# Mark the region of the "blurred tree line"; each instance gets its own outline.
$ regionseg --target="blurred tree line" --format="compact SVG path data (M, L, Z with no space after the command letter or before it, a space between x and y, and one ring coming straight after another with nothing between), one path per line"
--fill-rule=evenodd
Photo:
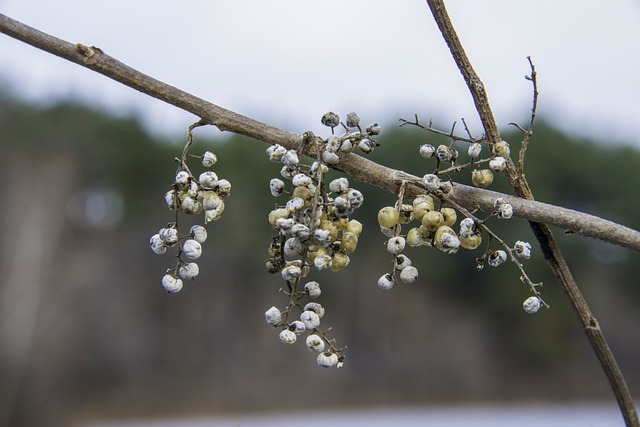
M426 247L407 251L421 273L418 282L383 292L375 283L391 262L375 220L378 208L395 202L395 197L370 186L351 183L365 195L365 205L354 215L366 229L349 267L339 274L313 272L324 289L319 301L327 310L323 325L331 325L338 344L349 346L344 369L322 370L304 345L280 345L276 331L266 325L263 312L272 305L283 307L288 299L277 291L282 282L263 268L272 231L265 216L278 200L269 195L268 180L279 175L279 166L267 161L265 144L198 128L192 153L215 152L220 160L213 170L234 185L222 219L209 225L209 239L204 246L200 277L177 294L167 296L159 282L165 269L174 262L171 255L157 256L148 248L148 238L173 218L162 199L172 183L183 141L151 137L134 118L119 118L69 102L47 107L28 105L4 95L0 99L0 245L0 425L66 425L97 417L207 414L222 411L282 410L355 405L403 405L504 400L552 400L612 399L607 382L570 309L536 247L526 267L533 281L544 281L543 295L552 307L533 316L525 314L520 304L529 294L511 264L476 272L475 259L481 251L462 251L452 257ZM539 125L528 152L525 171L537 199L597 215L640 229L640 201L635 197L640 153L629 147L603 145L565 135L549 126ZM638 255L601 242L558 232L565 256L604 330L633 392L640 389L640 341L634 338L640 325L635 278L640 274ZM392 124L383 127L382 146L370 155L375 161L422 176L435 166L416 155L420 144L447 140ZM526 222L493 220L492 226L506 241L535 240ZM520 134L504 134L516 153ZM493 190L508 190L499 178ZM468 172L453 178L468 183Z

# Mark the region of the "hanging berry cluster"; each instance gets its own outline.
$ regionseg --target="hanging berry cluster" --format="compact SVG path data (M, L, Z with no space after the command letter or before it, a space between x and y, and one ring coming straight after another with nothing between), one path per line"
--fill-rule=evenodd
M364 133L360 127L358 116L354 113L348 114L346 124L342 124L336 113L326 113L322 119L322 123L332 128L332 136L326 140L321 140L310 133L305 134L305 142L314 144L318 159L309 166L301 163L297 150L289 150L277 144L269 147L266 152L271 161L283 164L280 174L289 184L278 178L273 178L269 184L271 194L276 198L286 193L288 200L271 211L268 217L269 224L277 231L269 246L269 259L265 262L269 273L279 273L286 285L281 289L289 298L289 304L282 310L272 307L264 313L268 324L280 330L279 337L283 343L294 344L300 335L306 334L306 345L312 352L317 353L317 363L322 367L342 366L345 357L341 349L337 348L334 340L327 337L327 330L320 329L320 319L326 314L323 306L316 302L303 303L307 297L314 299L321 295L320 284L316 281L306 281L311 269L339 271L348 266L351 254L356 250L363 225L350 217L363 203L363 194L349 185L347 178L337 178L325 184L324 175L328 170L328 166L339 163L339 153L352 151L356 146L365 153L380 145L370 137L379 134L381 128L376 124L368 125ZM341 124L346 132L335 136L334 128Z
M190 155L189 151L193 140L192 130L199 122L189 128L188 133L188 139L183 151L182 158L175 158L179 165L172 187L165 195L165 200L167 207L175 213L174 220L151 237L150 242L151 249L157 254L165 254L168 248L177 248L176 265L168 269L162 279L162 284L168 293L178 293L183 287L183 279L194 279L199 273L199 267L197 263L192 261L199 259L202 253L202 246L207 238L207 231L203 225L193 225L190 229L188 234L181 234L179 223L180 214L196 216L202 213L204 218L204 224L218 220L221 216L225 208L224 199L231 193L231 183L225 179L219 179L216 173L210 170L204 171L196 178L186 163L190 157L200 158L203 167L208 169L217 163L217 156L208 150L201 156Z
M482 244L482 234L488 235L488 241L484 254L476 260L478 270L482 270L486 262L490 267L497 267L509 259L520 269L522 282L528 284L533 295L524 301L523 308L529 314L536 313L541 306L549 307L542 299L538 289L541 283L533 283L526 273L520 260L531 258L531 244L518 240L512 248L490 230L486 223L491 218L508 219L513 216L513 206L501 198L495 199L494 210L490 216L482 220L456 203L446 197L453 187L451 182L440 177L473 166L472 181L475 186L485 188L492 184L495 174L504 172L510 152L509 144L504 140L493 145L491 156L480 160L483 145L478 140L453 137L451 145L440 144L437 148L429 144L420 145L419 152L424 159L436 159L436 170L423 176L422 185L426 193L415 198L412 204L403 204L404 182L399 192L399 197L395 206L388 206L381 209L378 214L378 220L382 233L389 237L386 248L394 257L392 271L380 277L377 284L384 289L391 289L397 282L410 283L417 279L419 273L411 264L411 260L401 253L407 245L412 247L433 246L448 254L456 253L460 247L470 250L476 249ZM461 140L470 142L467 152L470 160L466 163L460 163L459 153L452 145ZM401 225L410 223L415 220L421 224L411 228L405 236L401 234ZM457 220L456 208L463 216L457 233L453 228ZM491 248L491 241L495 241L503 248L495 250ZM420 126L416 119L415 123L404 121L404 124L412 124ZM488 169L481 166L488 163ZM436 208L435 199L440 206ZM433 130L429 124L428 130Z

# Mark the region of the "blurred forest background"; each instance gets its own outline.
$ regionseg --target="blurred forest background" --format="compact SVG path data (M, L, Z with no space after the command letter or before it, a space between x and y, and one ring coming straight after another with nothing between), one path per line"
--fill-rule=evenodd
M264 311L273 305L284 307L287 297L277 292L282 282L263 267L272 233L265 216L277 201L268 192L269 179L279 176L279 166L267 161L265 144L228 135L213 139L214 133L197 128L193 154L213 150L220 160L213 170L234 185L222 219L211 224L200 264L201 276L175 296L166 294L159 281L174 258L155 255L148 246L149 237L172 219L163 197L171 185L184 140L160 140L149 135L134 118L118 118L69 102L47 107L27 105L4 94L0 98L0 385L0 426L55 426L108 417L149 417L352 406L360 407L496 401L614 401L610 388L574 316L536 245L526 268L534 281L544 281L543 295L552 308L527 316L520 304L529 294L512 265L476 271L475 260L480 250L449 256L429 247L407 251L421 273L418 282L383 291L375 284L390 262L375 221L378 208L394 202L394 196L372 187L352 182L365 196L365 205L354 215L366 228L349 267L339 274L313 272L323 287L319 301L327 310L323 325L331 325L338 344L349 346L344 369L321 369L303 344L283 345L264 319ZM570 137L540 123L529 148L525 172L538 200L588 212L640 230L640 199L637 194L640 153L630 147L601 145ZM556 229L568 263L601 325L634 395L640 395L640 313L638 308L640 265L638 254ZM396 126L393 118L382 127L381 146L370 158L421 176L435 166L416 154L420 143L441 141L430 134ZM516 219L492 224L506 241L535 241L527 224ZM512 132L504 135L516 152L521 134ZM507 191L502 179L497 179L493 189ZM466 171L456 178L468 182Z

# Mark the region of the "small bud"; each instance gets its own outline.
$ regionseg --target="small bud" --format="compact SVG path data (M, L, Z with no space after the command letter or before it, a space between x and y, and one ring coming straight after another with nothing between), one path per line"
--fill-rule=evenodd
M491 185L493 181L494 175L493 177L493 173L490 169L486 169L478 170L477 169L472 172L472 183L476 186L481 188L485 188Z
M165 200L168 207L173 210L177 208L175 203L176 201L175 190L169 190L165 195Z
M231 189L231 184L228 180L224 179L220 179L217 184L216 189L215 189L218 195L222 198L224 198L230 195Z
M326 269L331 267L332 263L332 257L325 253L317 256L314 260L314 265L317 269L321 270Z
M523 302L523 308L527 314L535 314L540 309L541 303L540 299L537 297L533 296L528 298Z
M167 249L164 243L159 234L156 234L151 237L150 242L150 246L154 253L159 254L163 254L165 253Z
M279 337L280 341L283 343L288 344L292 344L296 342L297 338L296 334L292 331L288 329L285 329L280 332Z
M213 189L218 183L218 178L216 174L214 172L210 171L206 171L199 175L198 181L203 188L209 189Z
M180 205L181 210L187 214L192 215L196 215L201 212L202 208L202 204L197 200L191 197L186 197L182 200L181 207Z
M207 191L202 194L202 208L206 211L217 209L222 202L221 198L219 196L216 192L212 191Z
M388 240L387 245L387 251L392 254L396 255L403 251L405 247L405 242L406 244L405 238L400 236L396 236Z
M340 121L339 117L336 113L330 112L326 113L321 119L321 123L326 126L333 128L339 125Z
M267 155L268 155L271 162L277 163L281 162L283 158L287 151L288 150L284 147L278 144L274 144L267 149Z
M306 337L306 344L308 349L314 352L319 353L324 351L325 345L324 341L319 336L315 334L312 334Z
M339 361L338 356L334 353L320 353L317 358L317 363L321 366L326 368L335 366L337 365Z
M441 182L437 175L433 174L427 174L423 176L423 181L427 190L430 191L436 191L439 189Z
M507 254L505 251L501 250L496 250L498 251L493 252L489 255L488 262L489 265L493 267L497 267L503 263L507 260Z
M179 237L177 228L169 227L171 228L162 228L159 232L159 236L166 246L171 246L178 242Z
M214 165L217 161L217 156L213 153L209 151L206 151L202 157L202 163L204 167L210 167Z
M289 326L289 330L293 331L296 335L300 335L304 333L307 329L305 325L302 321L297 320L292 322Z
M304 288L306 293L312 298L316 298L320 296L321 295L321 291L319 283L315 281L313 281L305 284Z
M371 135L379 135L381 131L381 127L377 124L379 123L374 123L366 126L366 133L370 134Z
M531 245L527 242L521 241L517 241L515 244L514 251L515 249L516 254L519 258L528 259L530 258L531 254Z
M424 144L420 146L419 150L420 154L423 158L428 159L432 157L436 150L431 144Z
M375 148L375 144L372 140L368 139L364 139L360 140L358 144L358 148L363 152L366 153L370 153Z
M305 311L301 314L300 319L306 328L307 329L312 330L316 328L320 325L320 318L315 312L311 311Z
M509 144L505 141L500 141L493 145L493 153L498 156L505 157L505 158L510 156L510 151Z
M184 241L183 247L183 251L186 256L190 259L196 259L200 257L202 253L202 249L201 245L198 241L191 239Z
M498 173L503 172L506 168L506 159L503 157L499 157L492 158L489 162L489 166L493 171Z
M404 254L400 254L395 257L396 270L401 270L407 267L412 265L412 261L405 255Z
M482 149L482 145L479 143L472 143L468 150L468 155L473 159L479 157Z
M470 218L464 218L460 223L460 236L466 238L473 234L474 234L476 226L474 220Z
M294 167L298 165L299 163L299 157L296 151L294 150L288 150L283 157L282 161L286 166L290 167Z
M358 115L354 112L352 112L347 114L346 125L348 127L359 127L360 119Z
M178 279L171 275L167 274L162 277L162 284L166 291L170 293L175 293L180 291L183 287L183 283L181 279Z
M340 194L348 190L349 186L349 184L348 179L344 177L340 177L331 181L329 184L329 188L330 192L337 194Z
M189 263L185 265L184 265L179 268L179 273L182 278L187 279L193 279L198 276L199 272L199 268L198 264L194 263Z
M387 273L388 274L385 274L379 278L377 283L380 288L385 290L389 290L390 289L394 286L395 282L394 278L391 274Z
M418 271L415 267L411 266L408 266L401 270L399 275L402 282L407 283L412 283L416 281L418 277Z
M439 160L443 162L451 162L455 160L454 155L454 150L451 148L445 145L439 145L437 149L436 150L436 155Z
M295 265L288 265L282 269L281 273L282 279L288 282L290 282L295 281L297 278L301 276L302 272L301 268Z
M176 174L175 181L176 184L183 186L187 185L189 181L189 174L185 171L181 171Z
M338 164L340 160L339 156L335 153L328 151L323 151L322 154L322 160L328 165L336 165Z
M501 204L498 208L498 217L504 219L508 219L512 217L513 215L513 209L512 205L505 203Z
M265 316L266 322L270 325L275 327L276 326L280 324L282 319L280 310L274 306L273 306L265 312Z

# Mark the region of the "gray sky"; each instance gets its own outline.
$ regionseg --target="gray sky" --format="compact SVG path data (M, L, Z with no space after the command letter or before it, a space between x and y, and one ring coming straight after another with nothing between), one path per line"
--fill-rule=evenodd
M424 0L314 0L102 1L58 0L45 10L40 2L25 0L0 0L0 12L68 41L98 46L109 54L146 73L224 107L289 130L325 132L318 119L329 109L343 115L356 110L364 122L395 123L399 117L433 117L437 125L448 130L452 122L464 116L476 134L482 134L471 100ZM499 124L505 126L511 121L527 122L531 104L531 85L522 77L530 71L525 57L531 55L539 72L540 115L563 129L604 141L640 143L640 3L634 0L578 1L448 0L446 4L469 56L486 86ZM138 113L153 130L179 136L196 118L75 65L0 35L0 80L28 99L48 101L62 97L77 97L121 114Z

